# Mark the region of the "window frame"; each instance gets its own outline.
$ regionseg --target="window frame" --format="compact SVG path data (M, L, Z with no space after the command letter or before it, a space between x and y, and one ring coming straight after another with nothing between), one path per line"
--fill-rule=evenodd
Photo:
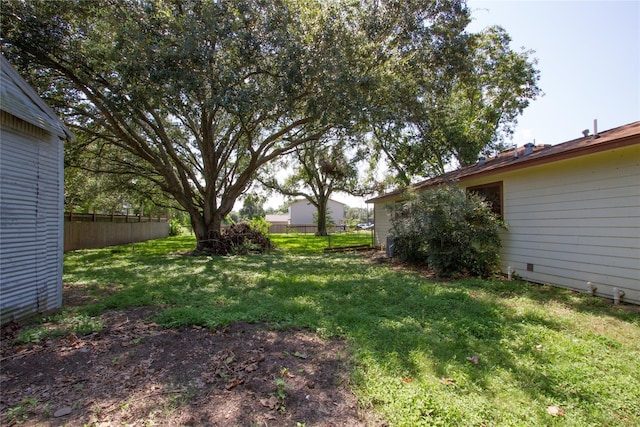
M480 191L484 189L495 188L497 187L499 192L499 202L500 204L499 211L494 208L492 203L491 208L493 212L499 215L500 219L504 219L504 200L503 181L496 181L487 183L473 186L465 188L468 193L474 193L479 195L487 199L485 195Z

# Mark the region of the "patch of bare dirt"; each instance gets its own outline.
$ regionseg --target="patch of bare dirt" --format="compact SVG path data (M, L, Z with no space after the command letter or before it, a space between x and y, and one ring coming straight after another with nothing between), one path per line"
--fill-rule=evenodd
M347 343L339 340L323 340L311 332L300 330L273 331L263 325L240 323L215 331L197 327L174 330L161 328L150 320L153 312L148 309L139 308L123 311L106 312L103 316L105 326L100 332L84 336L71 335L47 340L39 344L15 345L13 339L21 329L15 324L3 326L0 356L0 425L49 426L176 425L209 426L350 426L379 425L370 414L359 407L357 398L349 391Z

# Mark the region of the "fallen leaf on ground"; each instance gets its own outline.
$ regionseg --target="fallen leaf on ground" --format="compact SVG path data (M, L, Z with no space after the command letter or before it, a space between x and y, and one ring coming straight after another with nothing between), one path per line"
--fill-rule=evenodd
M451 385L455 384L455 380L452 378L450 378L442 377L440 380L441 383L445 385Z
M226 390L230 390L234 388L243 383L243 380L234 379L234 380L227 384L225 387Z
M559 416L563 416L565 415L565 411L563 408L556 406L549 406L548 408L547 406L547 411L550 415L555 417Z
M473 364L477 365L479 362L479 355L475 355L471 357L466 357L466 360L473 363Z
M68 407L65 407L61 408L54 412L53 416L56 418L61 417L68 415L72 412L72 408L67 406Z
M275 409L278 404L278 399L274 396L272 396L268 399L260 399L260 403L261 405L270 409Z
M257 363L253 363L249 365L248 364L245 368L245 371L250 372L256 371L258 369L258 365Z

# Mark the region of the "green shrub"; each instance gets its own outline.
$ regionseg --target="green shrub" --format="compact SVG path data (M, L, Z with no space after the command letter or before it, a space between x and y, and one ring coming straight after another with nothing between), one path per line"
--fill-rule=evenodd
M181 224L179 219L175 218L174 218L170 220L169 227L169 236L179 236L183 233L183 228Z
M498 231L504 224L481 197L454 186L444 186L415 195L409 196L408 200L392 209L392 232L394 239L396 252L402 262L426 264L435 270L438 275L445 276L464 274L488 276L498 267L501 243Z
M270 223L266 221L267 220L263 217L256 217L248 221L248 224L251 229L262 234L267 235L269 231Z

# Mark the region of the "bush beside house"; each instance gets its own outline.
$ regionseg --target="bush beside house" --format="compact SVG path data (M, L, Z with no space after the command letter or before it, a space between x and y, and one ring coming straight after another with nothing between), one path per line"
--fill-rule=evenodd
M404 202L391 207L392 230L396 252L401 260L414 263L423 263L434 269L438 275L445 276L464 274L488 276L499 268L499 254L501 246L500 235L500 227L503 223L492 210L482 197L453 186L444 186L414 195Z
M466 191L482 194L493 203L494 210L509 226L508 230L501 230L501 269L503 273L514 273L528 281L555 285L612 299L640 304L640 163L640 122L635 122L553 145L532 145L507 150L477 163L409 186L412 192L419 192L452 182ZM375 244L384 247L392 228L388 205L403 201L405 192L404 187L366 201L374 204Z

